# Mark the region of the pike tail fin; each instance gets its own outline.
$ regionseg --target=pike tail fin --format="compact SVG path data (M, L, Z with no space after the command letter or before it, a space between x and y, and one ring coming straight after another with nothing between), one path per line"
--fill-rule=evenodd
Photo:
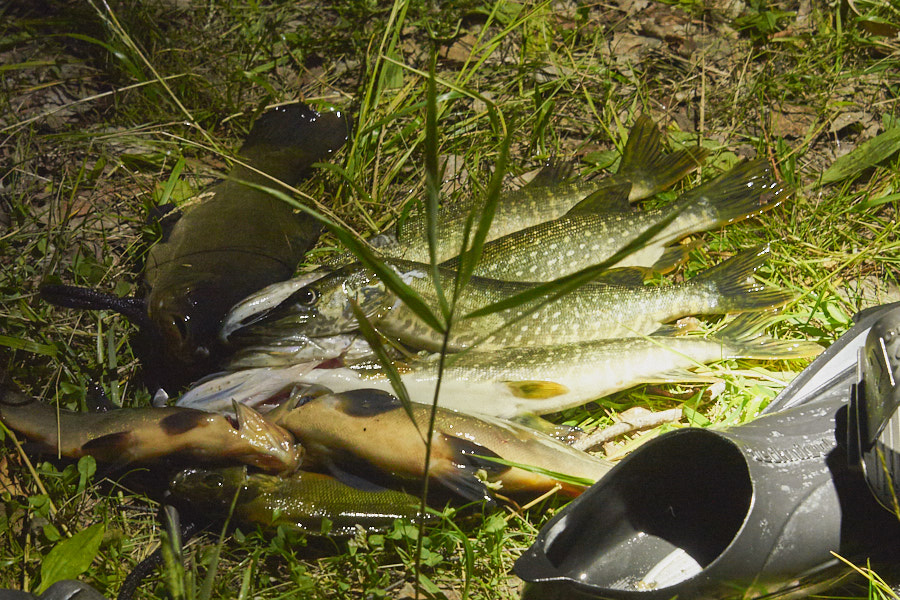
M727 224L760 214L781 204L789 192L789 188L776 181L770 165L765 160L757 159L751 161L743 162L714 180L687 191L679 198L678 203L685 208L684 214L696 214L696 220L702 223L702 227L694 227L691 231L700 231Z
M770 255L769 246L744 251L694 277L690 283L705 289L714 289L718 299L718 306L723 313L734 312L759 311L784 305L794 299L794 295L787 291L765 285L754 278L754 274Z
M714 336L723 344L723 358L784 359L811 358L822 352L824 348L816 343L804 341L778 340L763 334L761 330L767 325L771 323L772 313L759 312L740 315Z
M667 154L663 152L660 133L655 123L647 115L642 115L636 121L629 134L617 175L630 181L632 185L629 199L633 201L649 197L666 189L700 166L707 153L705 149L699 148L681 150Z

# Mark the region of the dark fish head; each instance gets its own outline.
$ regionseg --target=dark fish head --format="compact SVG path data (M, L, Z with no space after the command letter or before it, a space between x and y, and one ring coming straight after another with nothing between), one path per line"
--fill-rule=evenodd
M346 116L339 111L317 111L302 103L272 108L257 119L238 154L256 164L269 174L290 183L295 175L342 147L349 138L349 125Z
M169 493L177 499L188 501L203 508L216 508L227 509L237 491L242 488L246 478L246 469L242 467L227 467L229 468L209 469L193 468L183 470L174 475L169 484Z
M151 295L148 310L150 318L161 335L165 350L179 363L186 365L202 364L210 362L218 352L218 331L222 317L227 309L230 299L223 298L216 285L208 285L201 281L180 286L173 286L163 292Z

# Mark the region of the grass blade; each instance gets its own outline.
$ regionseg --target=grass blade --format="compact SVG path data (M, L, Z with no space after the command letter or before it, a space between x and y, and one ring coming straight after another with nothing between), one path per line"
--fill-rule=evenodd
M412 401L396 367L393 360L387 352L382 343L382 339L357 303L351 299L351 307L358 323L360 332L369 344L373 353L387 376L397 397L400 401L408 417L418 430L418 425L412 410ZM420 436L425 436L419 431Z
M435 331L442 332L446 331L445 322L437 315L431 309L422 297L403 281L401 277L389 266L379 259L367 245L353 234L316 210L306 206L282 191L249 182L241 182L250 187L265 192L297 208L322 223L352 253L356 256L363 265L375 272L380 281L403 302L424 322Z

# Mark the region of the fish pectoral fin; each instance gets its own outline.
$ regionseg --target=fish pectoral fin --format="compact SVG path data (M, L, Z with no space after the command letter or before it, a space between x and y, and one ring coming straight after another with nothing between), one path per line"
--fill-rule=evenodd
M641 377L641 383L652 384L683 382L710 383L719 382L721 378L706 374L697 373L684 369L672 369L672 370L650 377Z
M568 161L560 162L555 161L545 166L533 177L531 181L524 185L521 189L539 189L539 188L556 186L570 178L574 169L573 163Z
M523 380L521 381L506 381L504 383L512 394L517 397L527 399L545 399L563 395L569 392L569 388L562 384L552 381L530 380Z
M567 444L571 444L584 436L584 431L580 428L575 426L556 424L533 413L526 413L514 417L509 420L538 431L560 441Z
M453 468L433 474L436 481L449 490L468 501L476 502L483 501L491 505L495 503L490 491L483 481L482 481L475 476L475 470L467 467L461 468Z
M600 187L571 208L566 214L568 216L609 212L624 212L631 211L629 196L632 185L630 181L611 178L600 183Z
M381 485L363 477L347 471L341 468L332 461L328 461L326 467L329 473L337 480L344 484L357 490L368 492L382 492L388 489Z
M468 469L483 470L489 475L497 475L507 471L510 467L490 459L502 459L501 456L484 446L466 439L442 433L442 441L448 445L452 452L452 461L459 469Z

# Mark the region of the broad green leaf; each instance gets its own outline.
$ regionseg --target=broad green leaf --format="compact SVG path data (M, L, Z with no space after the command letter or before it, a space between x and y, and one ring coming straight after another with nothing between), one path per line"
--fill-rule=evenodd
M99 523L89 527L58 543L45 557L41 566L41 584L38 590L39 594L58 581L66 579L73 579L86 571L97 555L105 530L104 524Z
M900 149L900 127L894 127L861 144L851 152L839 158L823 173L821 183L828 184L848 178L888 158Z
M83 492L90 480L96 472L97 467L95 458L89 455L85 455L78 460L77 467L80 476L79 478L78 491L79 493Z

